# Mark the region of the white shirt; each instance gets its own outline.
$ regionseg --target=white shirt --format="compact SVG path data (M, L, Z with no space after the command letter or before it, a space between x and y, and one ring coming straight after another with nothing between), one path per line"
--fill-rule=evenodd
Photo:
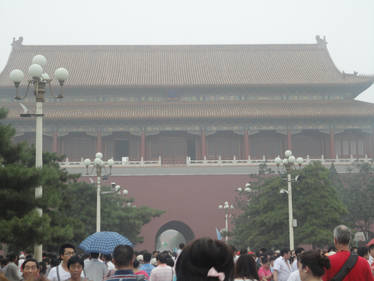
M372 257L369 253L369 261L368 259L370 266L374 261L374 257Z
M298 270L297 259L295 258L291 266L291 269L293 273L295 271Z
M300 274L298 270L293 272L292 272L287 280L288 281L301 281Z
M60 280L58 280L57 273L57 267L52 267L50 271L47 278L50 281L63 281L68 279L71 277L70 272L66 271L65 270L62 266L62 264L61 262L59 266L58 264ZM82 270L81 277L84 277L84 274Z
M287 280L291 273L291 268L290 264L288 260L286 262L282 256L280 256L274 261L274 265L273 269L277 271L278 273L278 281L287 281Z

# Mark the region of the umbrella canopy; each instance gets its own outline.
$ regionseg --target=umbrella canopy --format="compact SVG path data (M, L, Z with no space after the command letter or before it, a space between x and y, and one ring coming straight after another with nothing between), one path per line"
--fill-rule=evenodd
M372 239L368 242L366 246L370 246L370 245L374 244L374 238Z
M106 231L102 232L97 232L87 237L78 247L88 253L94 253L111 254L114 250L116 246L120 245L124 245L133 246L133 244L125 237L121 235L116 232L109 232Z

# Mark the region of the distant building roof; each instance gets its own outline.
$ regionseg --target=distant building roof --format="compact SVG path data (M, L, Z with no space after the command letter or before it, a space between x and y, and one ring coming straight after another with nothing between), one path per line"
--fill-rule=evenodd
M39 54L46 56L48 63L44 70L52 76L55 69L62 66L69 69L70 75L65 87L113 87L117 88L126 87L152 87L239 86L271 85L334 84L368 83L368 87L374 80L374 76L363 76L355 74L344 74L336 68L328 52L325 41L317 37L317 44L229 45L158 45L136 46L127 45L117 46L109 45L31 46L22 44L22 40L14 41L12 50L6 66L0 75L0 87L13 87L9 77L10 71L17 68L23 70L25 75L34 55Z
M139 120L161 120L165 121L182 120L213 119L249 119L253 120L276 119L291 119L304 118L309 119L364 118L374 118L374 104L352 100L321 100L315 101L311 100L303 101L281 101L267 100L265 101L234 101L200 102L102 102L98 103L90 102L73 103L69 102L48 102L48 106L44 107L45 120ZM21 108L16 102L2 105L9 108L8 120L21 119L18 115L22 112ZM24 103L32 112L34 109L35 103Z

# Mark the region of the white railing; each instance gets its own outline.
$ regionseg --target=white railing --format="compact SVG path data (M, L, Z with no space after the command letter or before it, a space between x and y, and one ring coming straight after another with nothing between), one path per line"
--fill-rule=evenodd
M162 163L161 158L161 156L159 156L158 160L143 160L143 157L139 160L135 161L131 160L130 161L128 157L122 157L122 161L114 161L114 163L112 167L161 167ZM84 168L85 166L82 157L81 161L76 162L78 161L73 162L68 160L68 158L64 161L59 163L60 167L63 168Z
M260 159L251 159L250 157L246 160L240 159L236 159L236 155L231 159L222 159L221 155L217 159L208 159L205 157L201 160L193 160L192 161L190 157L186 157L186 167L207 166L257 166L261 164L265 164L271 166L275 166L275 159L268 159L264 156ZM366 155L364 158L354 158L352 155L348 158L340 158L337 156L333 159L326 159L322 154L321 158L310 158L308 154L303 163L308 164L313 161L320 161L324 165L328 165L332 163L336 165L344 165L348 166L357 163L366 163L374 161ZM162 167L162 160L160 155L158 160L143 160L143 158L135 161L131 160L127 157L122 157L122 161L114 161L113 167L117 168L120 167ZM64 161L59 163L62 168L84 168L85 166L82 159L79 161L70 161L67 159Z
M189 166L255 166L266 163L268 165L275 165L275 159L268 159L264 156L260 159L251 159L250 157L246 160L238 160L235 155L232 159L228 159L222 160L221 156L219 156L218 159L207 159L205 156L203 160L193 160L192 161L190 157L186 157L186 165ZM351 154L350 158L340 158L337 156L333 159L326 159L322 154L321 158L311 158L308 154L305 160L304 158L305 164L308 164L313 161L320 161L324 165L333 163L336 165L351 165L354 163L365 163L372 162L372 159L367 156L366 154L364 158L354 158Z

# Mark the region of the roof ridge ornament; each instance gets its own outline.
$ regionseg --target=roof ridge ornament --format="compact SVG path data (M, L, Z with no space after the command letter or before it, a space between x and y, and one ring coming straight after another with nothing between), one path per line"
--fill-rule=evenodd
M22 46L23 38L21 35L16 41L15 37L13 37L13 39L12 44L11 44L13 48L18 48Z
M325 47L326 47L327 43L326 36L322 36L324 37L322 39L320 35L316 35L316 38L315 36L318 45Z

